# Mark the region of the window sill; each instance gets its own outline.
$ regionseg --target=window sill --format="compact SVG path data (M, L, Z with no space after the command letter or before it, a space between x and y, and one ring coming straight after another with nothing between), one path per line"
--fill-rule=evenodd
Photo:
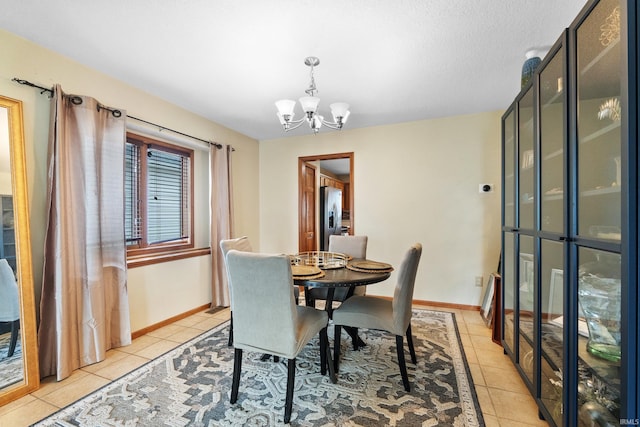
M151 254L146 254L131 256L127 257L127 268L133 268L149 265L173 261L183 259L202 256L210 254L211 252L210 247L204 248L195 248L189 249L155 253Z

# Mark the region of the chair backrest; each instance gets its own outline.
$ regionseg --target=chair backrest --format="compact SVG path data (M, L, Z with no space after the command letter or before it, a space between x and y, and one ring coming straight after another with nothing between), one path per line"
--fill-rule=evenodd
M20 313L19 294L16 279L13 271L6 259L2 258L0 261L0 322L11 322L20 319Z
M394 293L393 304L393 316L396 335L404 335L410 323L412 312L412 302L416 275L418 266L422 251L422 244L416 243L407 251L399 269L397 282Z
M366 255L368 238L367 236L353 236L349 235L345 236L341 235L329 235L329 242L328 251L340 253L351 256L356 259L366 259Z
M221 240L219 244L226 262L226 257L227 253L231 250L236 250L246 252L252 252L252 248L248 237L244 236L239 238L231 239Z
M230 282L229 272L227 267L226 256L230 250L236 250L246 252L252 252L252 248L249 240L247 236L243 236L238 238L221 240L219 244L223 256L226 272L227 270L227 280L229 288L229 292L230 300L233 301L233 294Z
M233 296L232 305L234 328L234 346L242 349L262 352L289 358L295 357L297 347L296 342L297 308L294 300L293 281L289 256L242 252L231 249L227 255L227 264Z

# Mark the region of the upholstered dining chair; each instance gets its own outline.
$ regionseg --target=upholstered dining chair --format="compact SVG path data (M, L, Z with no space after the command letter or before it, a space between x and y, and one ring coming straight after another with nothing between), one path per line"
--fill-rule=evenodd
M341 253L350 256L355 259L366 259L368 236L360 235L356 236L350 235L330 235L329 240L328 251L331 252ZM308 305L315 306L315 300L326 300L327 296L327 288L314 288L308 290L308 299L306 295L305 297ZM334 294L333 301L343 302L348 294L348 288L336 288ZM365 295L366 290L366 286L356 286L354 290L354 295Z
M229 251L233 249L245 252L252 252L252 248L249 240L247 236L243 236L238 238L221 240L219 244L225 261L225 269L226 267L226 256ZM233 345L233 313L231 310L230 317L230 324L228 346ZM233 301L233 295L227 268L227 275L229 286L230 300ZM299 296L299 291L298 287L294 287L294 292L296 303L297 303Z
M0 261L0 323L6 323L10 324L11 330L11 334L9 347L7 357L13 356L17 342L18 334L19 336L20 314L19 293L15 276L13 271L6 259L2 258Z
M416 243L406 253L399 269L393 300L370 296L353 296L342 303L333 313L333 320L335 327L334 352L334 362L337 368L340 355L340 338L342 326L382 330L396 335L396 345L398 361L405 390L409 393L410 389L405 360L403 336L406 335L411 358L413 364L417 363L411 330L412 301L417 270L422 251L421 243Z
M296 358L305 346L317 333L320 337L321 373L325 374L328 369L333 381L335 377L333 370L327 336L328 316L326 312L295 304L290 260L289 256L253 253L230 250L226 259L233 294L232 309L234 316L234 367L230 400L232 404L237 401L241 371L243 350L267 353L287 359L288 373L286 390L284 422L289 423L292 409Z
M222 252L225 264L225 268L227 272L227 278L229 289L230 301L233 301L232 287L231 289L229 274L226 262L226 256L230 250L236 250L246 252L252 252L252 248L248 237L242 235L242 237L231 239L225 239L220 241L219 245ZM228 342L228 346L233 346L233 330L234 326L233 317L233 313L231 310L230 315L230 324Z

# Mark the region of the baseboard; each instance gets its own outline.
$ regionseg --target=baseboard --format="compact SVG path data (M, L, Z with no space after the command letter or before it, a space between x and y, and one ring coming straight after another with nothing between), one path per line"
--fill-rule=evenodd
M481 307L479 306L471 305L459 304L440 302L420 300L413 300L413 304L417 305L432 306L446 308L454 309L467 310L480 311Z
M425 306L446 308L453 309L467 310L480 311L481 306L459 304L440 302L421 300L415 300L415 299L411 301L414 305L418 305ZM378 296L376 297L392 300L392 297L382 296Z
M210 308L210 304L205 304L205 305L198 307L178 315L172 317L155 324L149 326L137 331L132 332L131 336L132 340L137 338L148 333L161 328L168 325L197 313L201 312L209 308Z

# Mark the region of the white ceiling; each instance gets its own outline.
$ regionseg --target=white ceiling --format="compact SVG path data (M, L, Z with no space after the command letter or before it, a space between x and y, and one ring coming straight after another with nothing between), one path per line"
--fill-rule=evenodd
M330 118L328 104L339 101L350 103L352 113L346 128L357 128L447 116L506 109L519 90L521 68L528 48L552 45L585 4L583 0L213 0L47 0L0 0L0 27L221 124L259 140L285 136L278 122L274 102L281 98L298 99L309 84L309 68L303 64L306 56L318 56L321 62L315 71L321 113ZM289 134L310 133L305 126ZM142 111L134 115L145 118Z
M337 159L321 160L320 165L321 169L330 171L330 172L341 177L346 176L350 174L350 161L346 157L342 159Z

